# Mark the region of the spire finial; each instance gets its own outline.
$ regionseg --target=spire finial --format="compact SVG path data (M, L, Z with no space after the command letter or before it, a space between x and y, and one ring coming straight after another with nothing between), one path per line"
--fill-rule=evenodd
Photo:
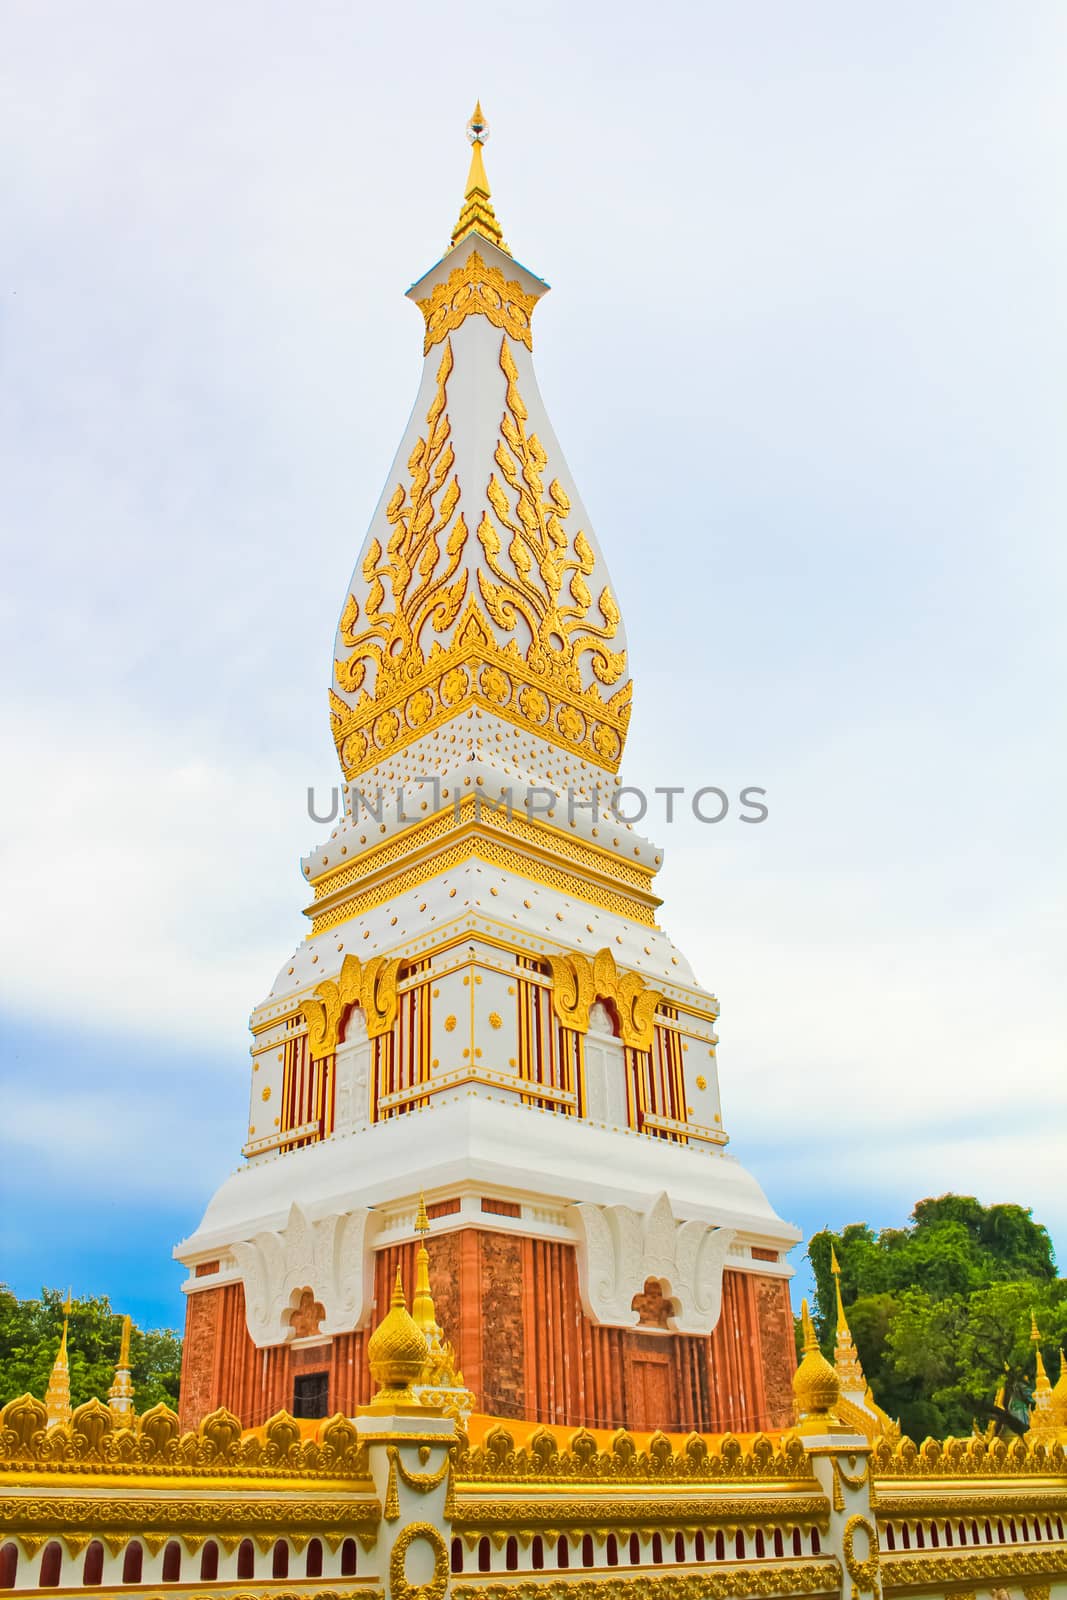
M835 1280L836 1303L837 1309L837 1330L838 1334L849 1331L843 1305L840 1282L841 1271L834 1247L831 1243L831 1271Z
M123 1317L119 1352L113 1382L108 1392L108 1407L121 1422L131 1424L134 1416L133 1396L134 1392L130 1370L129 1356L131 1325L131 1318L128 1314Z
M420 1191L415 1228L416 1233L425 1236L430 1230L430 1224L425 1205L424 1194Z
M1045 1402L1045 1398L1051 1391L1051 1385L1044 1364L1040 1344L1040 1334L1036 1321L1036 1315L1032 1310L1031 1319L1031 1340L1035 1346L1035 1402L1040 1408Z
M813 1324L809 1310L808 1302L806 1298L802 1299L801 1313L803 1344L803 1354L817 1353L818 1348Z
M69 1320L73 1308L72 1286L62 1304L64 1318L61 1339L46 1391L45 1402L48 1427L70 1423L72 1415L67 1344Z
M834 1276L837 1315L834 1364L843 1392L863 1395L868 1387L845 1312L840 1284L841 1270L834 1247L831 1243L831 1271Z
M468 236L476 233L506 253L510 254L494 211L482 154L482 149L489 136L489 126L478 101L467 125L467 136L472 146L471 157L463 205L451 238L451 247L455 246Z

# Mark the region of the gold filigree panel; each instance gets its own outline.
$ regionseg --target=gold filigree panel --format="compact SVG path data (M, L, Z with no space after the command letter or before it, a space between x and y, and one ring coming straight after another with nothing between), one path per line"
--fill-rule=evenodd
M527 432L528 414L518 386L518 373L505 336L498 356L506 381L505 409L476 535L487 567L476 568L480 601L469 595L468 527L461 509L446 391L454 362L451 343L445 343L425 427L408 460L408 485L398 484L385 512L392 531L384 547L373 538L361 568L367 591L362 615L354 593L348 596L338 634L344 651L335 662L336 690L330 692L331 723L344 775L350 778L474 704L614 772L619 765L629 717L631 686L625 679L626 652L611 647L622 621L609 585L603 585L595 603L587 582L595 569L595 555L583 530L567 531L571 503L558 480L543 484L547 456L536 433ZM360 694L354 706L341 696ZM373 666L371 692L364 688Z
M538 297L525 292L516 280L506 278L500 269L487 265L475 249L427 298L416 301L425 318L424 354L461 326L469 315L483 315L494 326L532 350L531 318Z

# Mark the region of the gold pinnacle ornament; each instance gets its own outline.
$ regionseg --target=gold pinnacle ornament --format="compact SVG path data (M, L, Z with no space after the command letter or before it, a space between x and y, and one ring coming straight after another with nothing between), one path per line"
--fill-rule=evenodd
M463 204L450 241L452 248L471 234L478 234L504 252L510 254L492 205L491 194L482 156L482 148L489 136L489 127L478 102L467 126L467 134L472 146L471 159Z

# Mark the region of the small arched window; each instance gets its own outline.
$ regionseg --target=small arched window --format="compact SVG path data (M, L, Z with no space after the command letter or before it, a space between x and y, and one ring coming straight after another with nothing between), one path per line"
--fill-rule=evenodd
M895 1533L891 1524L885 1526L885 1534L887 1551L895 1551ZM794 1552L799 1554L799 1552L794 1545Z
M544 1566L544 1547L541 1535L536 1535L533 1540L531 1546L531 1565L534 1570L542 1570Z
M343 1542L341 1549L341 1575L347 1577L356 1575L357 1569L357 1546L354 1538L346 1538Z
M62 1550L58 1541L50 1541L45 1547L42 1557L38 1582L40 1587L58 1587L62 1566Z
M792 1535L792 1549L794 1557L800 1557L802 1554L802 1547L801 1532L799 1528L794 1528Z
M765 1536L762 1529L757 1529L755 1535L755 1551L756 1557L760 1559L764 1558L766 1553Z
M321 1539L316 1537L311 1540L308 1546L306 1560L306 1577L315 1578L321 1577L323 1568L323 1547Z
M606 1541L605 1550L606 1565L615 1566L618 1564L618 1549L617 1540L614 1534L609 1534Z
M685 1562L686 1558L685 1538L681 1532L677 1532L675 1536L674 1547L675 1560L680 1563Z
M254 1577L255 1559L254 1547L251 1539L244 1539L239 1546L237 1564L237 1578L242 1579L250 1579Z
M135 1585L142 1581L143 1563L143 1548L139 1541L133 1540L126 1547L123 1563L122 1578L123 1584Z
M640 1564L641 1556L640 1540L637 1533L631 1533L629 1541L629 1565L636 1566Z
M568 1541L565 1535L561 1535L558 1540L557 1545L557 1567L561 1569L567 1569L569 1566L569 1546Z
M4 1544L0 1549L0 1588L5 1589L14 1588L17 1575L18 1561L18 1549L14 1541Z
M821 1541L818 1529L813 1527L811 1533L811 1554L816 1555L821 1554Z
M697 1562L705 1562L705 1539L703 1531L698 1531L695 1536L694 1543L694 1557Z
M165 1547L162 1566L162 1581L166 1583L176 1583L180 1581L181 1573L182 1554L180 1544L175 1540L170 1540Z
M744 1561L746 1552L745 1547L745 1540L743 1531L738 1528L735 1538L735 1559Z
M100 1540L92 1540L87 1548L83 1569L83 1586L98 1586L102 1582L104 1558L104 1546Z
M508 1536L505 1547L505 1566L507 1571L514 1572L518 1567L518 1540L513 1536Z
M277 1540L273 1549L272 1575L276 1579L284 1579L288 1577L289 1565L289 1548L286 1540Z
M594 1550L593 1539L590 1534L585 1534L582 1539L581 1554L582 1552L582 1563L583 1567L592 1567L594 1562Z
M659 1532L653 1533L651 1557L653 1564L660 1565L663 1561L663 1553L662 1538Z
M784 1548L783 1537L781 1529L776 1527L774 1531L773 1540L774 1554L776 1559L781 1559L784 1555Z
M463 1574L463 1544L461 1539L457 1537L451 1541L451 1549L450 1566L452 1574Z
M478 1570L483 1573L491 1571L491 1554L490 1541L486 1536L479 1540L477 1550Z
M716 1531L715 1542L715 1559L722 1562L725 1558L725 1539L723 1530Z
M204 1546L201 1554L200 1577L201 1582L212 1582L218 1580L219 1550L216 1541L210 1539Z

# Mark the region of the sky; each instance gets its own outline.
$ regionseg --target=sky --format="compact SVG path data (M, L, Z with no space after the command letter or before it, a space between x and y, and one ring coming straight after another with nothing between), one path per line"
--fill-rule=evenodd
M465 124L478 95L492 126L486 156L497 212L516 257L554 285L534 325L540 387L608 560L628 632L636 698L624 772L631 784L766 788L769 817L758 827L649 813L641 828L664 847L662 923L718 998L724 1127L781 1214L802 1228L902 1225L918 1198L951 1190L1031 1206L1067 1261L1064 874L1064 317L1067 12L1059 3L678 3L407 4L6 0L0 11L0 538L0 694L5 777L0 794L0 1277L23 1295L71 1283L156 1326L182 1323L181 1271L169 1256L238 1159L247 1113L247 1016L304 930L299 856L321 837L305 802L338 780L326 706L335 618L420 378L422 320L401 294L445 248L467 173Z

